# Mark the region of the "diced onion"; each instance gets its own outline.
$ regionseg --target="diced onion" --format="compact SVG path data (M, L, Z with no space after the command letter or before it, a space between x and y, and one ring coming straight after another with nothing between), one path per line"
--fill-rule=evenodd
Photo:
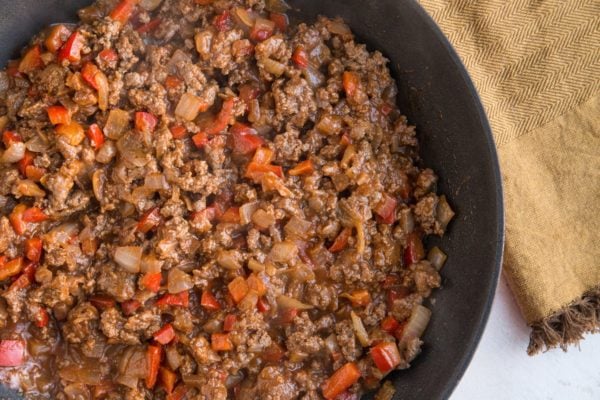
M178 69L178 65L181 63L185 63L190 61L190 56L185 52L180 49L176 49L173 55L167 64L167 69L168 69L170 73L174 74L176 73Z
M40 135L38 135L40 134L36 135L25 143L26 148L30 151L38 153L42 153L48 150L50 146L46 139Z
M340 349L335 334L331 334L324 341L325 345L332 355L340 352Z
M248 269L249 269L254 272L261 272L265 270L265 265L261 263L260 263L254 259L250 259L248 262Z
M297 257L298 253L298 248L295 243L288 241L277 243L272 247L269 256L272 261L277 262L285 263Z
M221 250L217 256L217 263L222 267L229 270L237 270L241 268L241 264L239 263L237 255L237 251L233 250Z
M84 365L70 365L64 367L59 370L59 376L65 381L82 383L88 385L97 385L101 384L103 379L105 379L105 375L102 373L101 364L89 361L84 363Z
M191 289L194 285L190 276L184 272L177 268L174 268L169 271L168 278L168 285L167 287L169 292L174 294L182 292Z
M353 311L350 313L354 331L356 336L363 347L368 347L370 344L370 340L368 334L360 317Z
M142 8L148 11L152 11L157 8L162 2L162 0L141 0L139 4Z
M250 202L240 206L239 210L241 223L243 225L245 225L251 222L251 220L253 213L257 210L259 206L259 202Z
M351 31L349 27L343 22L339 20L327 20L326 25L328 30L332 33L339 35L346 35L351 33Z
M303 303L296 299L285 295L279 295L276 300L279 307L283 309L287 309L308 310L313 309L314 306Z
M132 273L137 273L140 271L140 267L142 255L142 248L138 246L125 246L121 247L117 247L115 253L114 257L114 261L122 267L126 271Z
M256 307L258 300L258 296L256 292L254 291L250 291L240 302L237 306L240 310L244 311L248 311L254 309L256 309Z
M54 228L44 235L46 241L54 243L58 245L63 245L71 241L74 236L78 234L79 228L78 224L74 222L68 222L57 226L59 227Z
M273 215L261 209L257 209L252 215L251 219L254 224L260 229L267 229L275 223L275 219Z
M434 267L435 269L439 271L443 266L447 258L447 256L439 247L435 246L428 253L427 258Z
M108 107L109 89L109 85L108 80L106 76L102 71L97 71L94 77L95 81L98 88L98 106L100 110L105 111Z
M13 142L8 148L2 155L0 159L3 163L12 163L20 161L24 157L26 148L25 144L21 142Z
M203 104L200 98L190 93L184 93L181 97L179 101L175 110L175 114L180 117L188 121L192 121L196 118L199 113L200 108Z
M119 363L118 370L118 375L116 379L117 382L133 389L137 387L138 380L145 377L147 374L147 358L145 353L140 347L129 347L123 355Z
M408 210L401 212L399 220L399 226L401 227L402 231L402 232L407 234L412 232L414 229L415 224L413 212L409 209Z
M293 216L287 224L285 225L284 229L286 234L292 237L307 238L310 236L310 232L312 225L310 222L296 216Z
M143 256L141 261L140 268L141 272L146 273L156 273L161 272L163 261L159 260L154 253Z
M96 159L99 163L106 164L110 163L115 156L117 152L116 146L113 140L107 140L103 145L96 154Z
M119 109L113 109L110 111L105 125L103 131L106 136L111 139L119 139L128 127L129 125L129 113L123 110Z
M244 26L248 28L252 27L254 24L256 19L256 15L255 15L244 8L242 7L236 7L234 11L234 15L239 22Z
M272 21L268 19L262 18L257 18L254 25L254 29L258 31L263 31L272 32L275 28L275 22Z
M275 75L277 77L281 76L285 71L285 65L279 62L269 58L265 58L259 61L263 62L262 63L265 70L266 71L271 74Z
M101 169L97 169L92 176L92 186L93 192L97 200L100 201L103 199L103 195L104 185L106 181L105 171Z
M451 221L455 214L454 212L448 203L446 198L443 194L439 199L437 207L437 214L436 218L442 228L445 229L450 221Z
M421 305L416 305L413 309L410 317L404 329L402 337L400 342L405 342L409 339L414 338L420 338L425 330L430 320L431 315L431 311L427 308Z
M322 117L317 124L316 127L319 131L325 134L330 135L338 134L342 128L342 122L340 116L330 115L327 114Z
M340 166L345 169L349 167L349 164L356 154L356 150L354 146L354 145L351 144L347 146L341 161L340 162Z
M169 189L169 185L165 177L162 173L149 173L145 178L144 186L151 190L165 190Z
M355 224L356 231L357 233L356 238L357 240L356 249L359 254L361 254L364 252L366 244L365 240L364 225L361 221L356 221Z
M176 346L165 346L165 351L166 359L167 363L171 369L175 371L176 370L181 366L182 362L182 358L178 351Z
M295 267L287 270L287 274L292 278L297 281L302 283L316 280L315 279L315 274L313 270L307 265L302 263L298 263Z
M24 196L37 197L45 197L46 193L34 182L28 179L22 180L17 184L17 190L20 194Z

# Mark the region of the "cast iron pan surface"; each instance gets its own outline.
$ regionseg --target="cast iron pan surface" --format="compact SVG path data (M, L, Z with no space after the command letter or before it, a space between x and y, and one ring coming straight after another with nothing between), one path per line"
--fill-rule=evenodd
M414 361L411 368L390 375L397 389L396 399L426 400L447 399L467 368L486 324L499 276L503 246L503 214L500 172L491 132L476 91L458 57L435 24L414 0L291 0L289 4L300 9L290 14L310 22L319 14L344 17L356 35L359 42L366 43L370 50L379 50L390 59L390 67L399 87L398 102L401 110L417 128L421 145L421 154L425 164L433 168L440 176L439 191L447 196L457 214L444 238L430 240L429 244L436 243L446 251L449 257L442 271L443 288L434 292L433 317L424 337L423 353ZM48 24L75 21L77 9L89 4L91 0L0 0L0 42L0 63L3 67L9 59L18 57L20 50L32 36ZM0 399L18 399L15 395L0 386Z

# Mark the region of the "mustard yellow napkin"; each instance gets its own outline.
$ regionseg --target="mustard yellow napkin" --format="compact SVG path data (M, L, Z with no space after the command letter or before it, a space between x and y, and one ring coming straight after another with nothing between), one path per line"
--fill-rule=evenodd
M543 349L559 346L563 348L581 339L583 334L600 330L600 0L419 0L450 40L465 64L479 92L490 120L499 153L505 192L506 220L506 243L504 271L524 315L532 330L528 351L531 355Z

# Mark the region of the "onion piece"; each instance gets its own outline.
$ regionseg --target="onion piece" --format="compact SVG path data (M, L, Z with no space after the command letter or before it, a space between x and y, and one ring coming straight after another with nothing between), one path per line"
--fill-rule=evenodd
M98 70L94 76L94 79L97 86L98 96L98 106L100 110L104 111L108 108L109 94L109 84L108 80L106 76L102 71Z
M183 361L181 356L177 350L176 346L171 345L169 346L165 346L165 351L166 359L167 363L172 370L174 371L178 369L181 365Z
M3 152L2 156L0 157L0 161L4 163L12 163L20 161L24 157L26 148L25 144L21 142L13 142L8 148L7 150Z
M279 295L276 299L279 308L286 309L308 310L313 309L314 306L303 303L296 299L285 295Z
M242 267L238 259L238 252L234 250L221 250L217 255L217 263L222 267L229 270L238 270Z
M253 27L256 20L256 15L250 11L242 7L236 7L234 11L234 16L239 23L244 27L249 28Z
M132 273L137 273L140 271L140 267L142 255L142 247L136 246L123 246L121 247L117 247L114 256L114 261L122 267L126 271Z
M179 101L175 110L175 114L180 117L188 121L192 121L199 115L200 109L203 104L202 100L196 96L190 93L184 93L181 97Z
M259 202L254 201L256 202L251 202L243 204L245 205L240 206L239 211L241 223L242 225L246 225L252 221L252 216L259 206Z
M421 305L416 305L413 309L410 317L404 329L400 342L403 343L412 338L420 338L425 330L430 320L431 316L431 311L427 308Z
M150 173L145 177L144 186L151 190L166 190L170 188L170 187L165 177L162 173Z
M104 185L106 181L105 171L101 169L97 169L92 176L92 187L94 195L98 201L101 201L103 198Z
M250 259L247 264L248 268L249 269L254 272L260 272L265 271L265 265L261 263L260 263L254 259Z
M440 271L447 259L447 255L438 247L436 246L432 248L431 248L429 252L428 253L427 258L437 271Z
M315 127L317 129L321 132L327 135L334 135L340 133L342 128L342 121L339 116L326 114L327 115L323 115Z
M161 272L163 263L163 261L159 260L154 253L152 253L142 257L140 268L141 273L156 273Z
M252 215L251 219L254 224L260 229L267 229L275 223L275 219L273 215L261 209L257 209Z
M355 223L355 228L357 232L356 239L357 239L356 248L357 252L361 255L364 251L366 246L364 228L364 224L360 221L357 220Z
M325 347L329 350L331 354L336 354L340 352L340 348L338 344L337 339L335 334L330 334L324 341Z
M79 227L77 223L73 222L68 222L55 227L43 236L45 241L61 245L67 244L73 237L77 235L79 231Z
M26 148L30 151L38 153L42 153L47 151L50 147L50 145L47 140L43 136L38 134L39 135L36 135L25 143Z
M168 278L168 286L167 286L169 293L175 294L186 291L194 287L194 285L190 276L184 272L177 268L173 268L169 271Z
M284 229L285 233L291 237L296 237L305 239L309 237L312 226L310 222L296 216L293 216L290 220L285 226Z
M451 221L455 214L454 212L448 203L446 198L443 194L439 199L437 207L437 211L436 218L440 225L442 229L445 229L450 221Z
M284 64L269 58L265 58L259 61L262 62L263 67L267 72L276 76L277 77L282 76L285 71L285 66Z
M34 182L28 179L20 181L17 185L17 190L20 194L24 196L35 197L45 197L46 193Z
M99 163L106 164L110 163L117 153L117 149L115 143L111 140L107 140L103 145L96 154L96 159Z
M288 241L282 241L284 242L277 243L273 246L269 254L270 259L275 262L285 263L290 261L298 256L298 248L296 244L292 242Z
M356 154L356 150L353 144L351 144L347 146L341 161L340 162L340 166L346 170L349 166L350 161L353 159Z
M286 269L286 273L292 278L297 281L302 283L307 282L314 281L316 277L314 272L308 265L301 263L297 263L299 264L294 267L287 270Z
M113 139L119 139L123 134L129 125L129 113L123 110L119 109L112 109L110 112L103 130L103 132L108 138Z
M356 336L363 347L368 347L370 344L370 340L368 334L360 317L353 311L350 313L354 331Z

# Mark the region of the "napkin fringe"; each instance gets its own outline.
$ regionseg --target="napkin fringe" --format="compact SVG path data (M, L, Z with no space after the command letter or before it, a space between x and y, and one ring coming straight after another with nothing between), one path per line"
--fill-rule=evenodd
M532 329L529 345L527 351L530 356L534 355L542 351L546 351L559 346L565 352L569 345L577 344L582 340L585 333L594 333L600 331L600 286L590 290L569 305L542 319L542 320L531 325Z

